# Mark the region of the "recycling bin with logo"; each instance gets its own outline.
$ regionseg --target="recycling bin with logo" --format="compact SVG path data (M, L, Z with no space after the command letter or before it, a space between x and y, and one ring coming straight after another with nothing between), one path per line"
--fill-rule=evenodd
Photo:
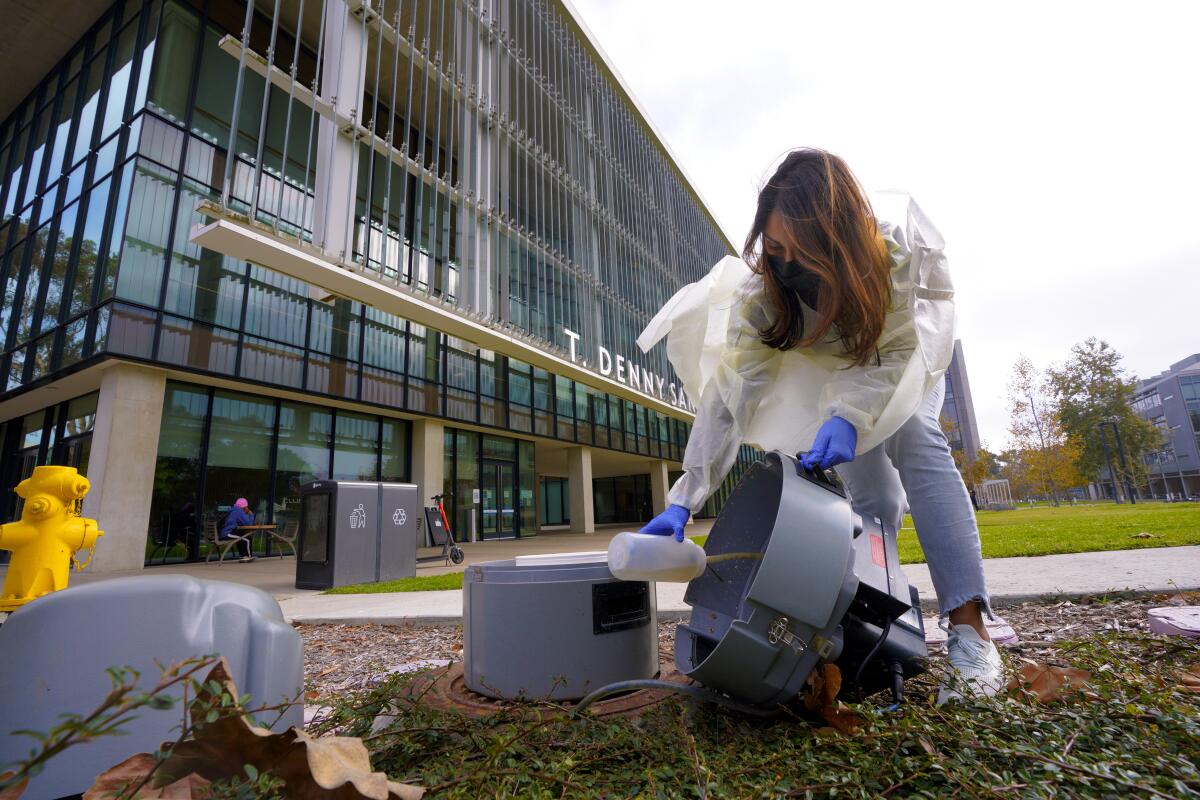
M357 481L317 480L301 487L300 527L297 545L295 588L322 589L349 584L374 582L414 576L417 537L418 489L416 485Z

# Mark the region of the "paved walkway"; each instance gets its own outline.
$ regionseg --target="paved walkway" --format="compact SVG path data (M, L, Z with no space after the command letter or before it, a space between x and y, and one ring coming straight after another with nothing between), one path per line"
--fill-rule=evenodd
M995 601L1017 601L1058 594L1074 596L1127 590L1161 592L1200 589L1200 546L1178 547L984 560L989 589ZM462 619L462 591L435 591L385 594L296 596L280 602L286 617L296 623L374 623L380 624L449 622ZM665 618L686 616L690 609L682 600L686 584L656 583L659 616ZM932 609L934 592L925 564L906 565L903 570Z

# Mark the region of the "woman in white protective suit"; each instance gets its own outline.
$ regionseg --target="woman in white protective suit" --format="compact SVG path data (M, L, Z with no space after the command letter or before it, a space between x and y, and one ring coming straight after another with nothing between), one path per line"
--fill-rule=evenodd
M703 279L682 289L668 302L638 339L643 351L668 335L668 356L698 408L684 458L684 473L669 492L670 507L642 529L683 539L683 527L726 476L742 443L793 453L804 451L804 467L836 468L859 513L878 517L897 531L908 503L949 630L949 660L956 677L940 692L939 703L965 693L994 694L1002 683L1001 662L982 619L990 611L974 509L954 462L939 421L954 333L953 292L939 234L910 200L905 227L877 221L865 195L844 161L822 150L791 151L760 193L756 215L741 258L726 257Z

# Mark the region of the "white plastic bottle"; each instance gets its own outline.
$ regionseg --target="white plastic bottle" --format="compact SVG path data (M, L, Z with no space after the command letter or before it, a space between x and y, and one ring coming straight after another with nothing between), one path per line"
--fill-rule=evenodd
M704 573L706 566L706 555L703 549L689 539L679 542L671 536L625 532L617 534L611 541L608 550L608 566L613 575L620 580L643 581L688 582Z

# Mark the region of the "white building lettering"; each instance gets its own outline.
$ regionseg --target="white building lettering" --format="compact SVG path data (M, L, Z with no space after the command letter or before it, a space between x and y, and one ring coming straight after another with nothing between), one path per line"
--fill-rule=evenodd
M696 412L682 388L620 354L615 356L602 345L597 345L599 372L604 377L612 376L619 382L637 390L650 397L655 397L683 409ZM581 359L579 344L581 337L579 333L563 328L564 332L568 339L568 348L572 363L587 367L589 362Z

